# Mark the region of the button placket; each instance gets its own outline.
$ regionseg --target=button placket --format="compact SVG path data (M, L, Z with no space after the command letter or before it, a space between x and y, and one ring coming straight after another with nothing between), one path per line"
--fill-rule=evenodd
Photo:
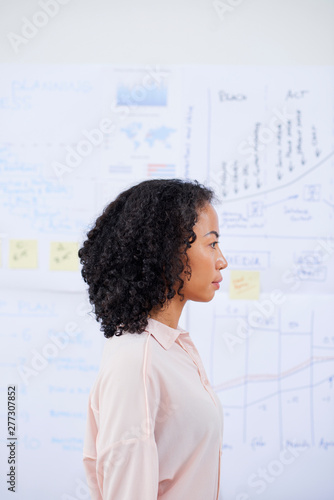
M181 346L187 353L195 364L199 372L200 378L203 386L207 391L211 397L215 405L216 406L217 406L217 402L216 401L208 380L205 373L204 368L199 357L199 355L194 349L192 345L187 342L183 341L183 343L178 336L177 342L181 345ZM183 344L188 344L187 347Z
M199 356L199 354L195 348L191 346L189 348L191 351L193 353L195 362L198 367L201 377L202 383L209 386L209 381L206 375L206 373L203 365Z

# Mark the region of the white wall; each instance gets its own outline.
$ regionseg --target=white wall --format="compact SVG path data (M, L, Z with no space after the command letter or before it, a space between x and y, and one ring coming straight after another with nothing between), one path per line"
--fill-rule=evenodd
M94 0L64 0L57 14L47 22L27 44L20 45L18 52L14 51L7 37L9 32L20 34L25 16L29 20L41 9L40 4L48 0L27 0L1 1L0 29L1 35L0 62L45 63L91 63L96 62L152 64L156 63L175 64L181 63L220 64L320 64L334 64L334 0L223 0L215 2L211 0L169 0L164 2L155 0ZM215 8L215 4L220 6L220 17Z

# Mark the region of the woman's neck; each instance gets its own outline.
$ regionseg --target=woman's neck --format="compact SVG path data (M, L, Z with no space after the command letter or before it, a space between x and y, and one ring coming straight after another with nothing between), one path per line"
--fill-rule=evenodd
M184 306L187 301L180 302L180 299L174 300L177 297L175 297L169 301L167 305L164 305L163 309L154 308L150 311L148 316L172 328L176 329Z

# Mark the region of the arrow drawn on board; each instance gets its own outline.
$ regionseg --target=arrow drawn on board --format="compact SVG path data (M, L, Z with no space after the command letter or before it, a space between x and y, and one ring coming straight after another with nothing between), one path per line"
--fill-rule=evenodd
M224 199L224 205L228 203L238 202L242 200L249 199L249 198L261 196L287 187L299 181L299 180L318 168L329 159L334 155L334 151L330 153L319 162L308 170L294 179L294 180L283 185L278 186L258 193L251 194L237 198L233 199Z

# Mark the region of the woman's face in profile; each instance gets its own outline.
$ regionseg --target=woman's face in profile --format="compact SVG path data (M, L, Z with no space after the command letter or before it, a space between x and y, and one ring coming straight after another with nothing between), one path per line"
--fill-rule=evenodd
M211 204L206 204L199 214L198 220L193 229L196 235L196 239L187 252L192 273L190 280L186 276L182 292L185 296L185 299L200 302L206 302L211 300L218 289L217 282L222 280L220 270L226 268L228 264L221 251L218 244L219 229L218 216L216 211Z

